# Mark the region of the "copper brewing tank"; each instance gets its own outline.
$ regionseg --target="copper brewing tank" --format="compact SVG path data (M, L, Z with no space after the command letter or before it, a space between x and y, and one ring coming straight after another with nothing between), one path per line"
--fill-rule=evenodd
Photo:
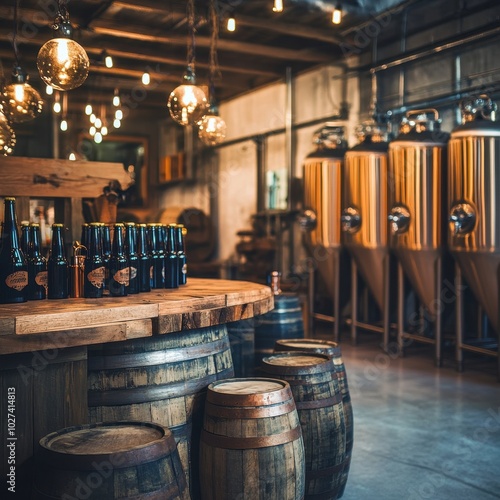
M446 175L447 161L446 157L449 134L440 131L440 120L436 110L427 109L409 112L402 123L399 136L389 144L390 207L390 246L395 252L411 284L422 304L433 318L436 314L437 300L438 261L442 257L446 240L446 224L444 211L446 196Z
M449 247L474 295L485 311L494 329L498 332L500 327L498 313L499 305L498 272L500 261L500 124L494 121L496 106L486 95L462 103L463 124L452 130L449 146Z
M304 232L305 245L313 259L320 276L324 278L325 284L331 296L335 296L334 282L335 272L335 263L341 248L341 226L340 222L342 205L341 197L344 157L348 145L344 137L344 127L327 123L324 127L316 132L314 138L316 149L306 157L303 166L303 181L304 191L303 202L304 210L299 220Z
M379 124L372 122L367 122L358 127L357 134L361 142L346 152L345 156L344 177L344 194L342 218L343 241L355 260L358 269L368 286L379 307L384 309L384 260L388 252L388 224L387 220L388 206L388 163L386 134Z

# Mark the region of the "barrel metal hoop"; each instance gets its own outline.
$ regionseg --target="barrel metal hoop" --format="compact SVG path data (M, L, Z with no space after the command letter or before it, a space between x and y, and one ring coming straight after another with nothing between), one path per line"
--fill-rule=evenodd
M296 405L293 399L290 399L284 404L273 406L249 407L232 407L215 405L209 402L206 402L205 409L205 414L208 416L225 418L244 419L253 419L273 417L287 414L296 409Z
M306 470L306 481L311 479L315 479L320 478L326 476L330 476L337 473L342 472L348 464L347 460L343 460L341 463L334 466L329 467L316 470Z
M326 498L338 498L340 487L332 490L316 494L309 494L305 495L304 500L323 500Z
M177 478L178 482L174 481L162 487L158 490L147 493L141 493L137 495L127 496L127 500L163 500L173 498L177 498L179 493L181 493L187 489L187 483L184 475Z
M236 449L240 450L264 448L267 447L280 445L297 440L302 436L301 427L298 426L290 430L277 434L259 437L229 437L210 433L203 429L201 436L201 441L211 447L223 449Z
M176 349L167 349L142 353L126 354L107 356L88 356L88 371L119 369L135 368L181 362L210 356L230 349L230 345L227 338L225 337L215 341L188 347L180 347Z
M230 378L235 375L232 367L222 371L202 378L174 383L154 386L146 386L124 389L113 389L104 391L96 390L88 390L88 407L105 406L114 406L128 404L135 404L156 401L195 394L202 390L205 390L208 385L220 379Z
M328 398L311 401L296 401L296 406L297 410L302 410L315 409L329 407L342 403L342 396L338 393L333 396Z

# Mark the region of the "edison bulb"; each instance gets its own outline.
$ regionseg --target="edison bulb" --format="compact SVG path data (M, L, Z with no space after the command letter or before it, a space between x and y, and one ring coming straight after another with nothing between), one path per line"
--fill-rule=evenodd
M6 86L3 91L1 96L4 110L11 122L20 123L32 120L42 111L43 105L43 101L39 93L28 82L22 83L12 83Z
M204 116L199 125L199 129L198 134L201 141L206 145L213 146L222 142L226 135L226 123L221 117L216 114L210 114Z
M37 57L37 65L41 79L48 85L58 90L65 91L77 88L83 84L88 75L90 63L87 53L80 44L69 38L55 38L46 42L41 48Z
M184 126L198 123L207 111L207 99L202 89L192 84L184 84L179 86L171 92L168 101L168 106L170 114L174 120Z

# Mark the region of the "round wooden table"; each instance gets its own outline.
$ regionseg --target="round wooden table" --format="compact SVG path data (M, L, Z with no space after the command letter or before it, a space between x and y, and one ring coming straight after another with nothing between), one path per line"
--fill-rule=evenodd
M0 305L0 397L3 410L0 414L0 434L2 438L0 457L0 472L4 479L14 466L15 490L23 499L23 494L30 495L33 455L40 438L51 432L70 426L85 424L88 420L87 393L87 346L140 338L155 337L189 330L208 328L266 313L274 307L273 296L270 287L250 282L226 280L188 278L188 284L173 290L156 290L146 293L119 298L46 300Z

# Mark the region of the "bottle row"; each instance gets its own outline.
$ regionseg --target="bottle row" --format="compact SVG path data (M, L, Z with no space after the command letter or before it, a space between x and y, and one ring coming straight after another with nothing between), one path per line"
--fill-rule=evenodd
M160 223L139 224L131 223L117 223L109 225L96 222L82 225L82 241L73 243L73 255L68 263L65 249L63 224L53 224L50 252L47 260L41 252L39 223L26 223L21 226L21 235L19 239L15 209L15 198L4 199L5 211L0 252L0 303L12 303L44 299L61 299L72 297L99 298L105 296L119 297L162 288L176 288L187 282L187 270L183 226L176 224L164 225Z

